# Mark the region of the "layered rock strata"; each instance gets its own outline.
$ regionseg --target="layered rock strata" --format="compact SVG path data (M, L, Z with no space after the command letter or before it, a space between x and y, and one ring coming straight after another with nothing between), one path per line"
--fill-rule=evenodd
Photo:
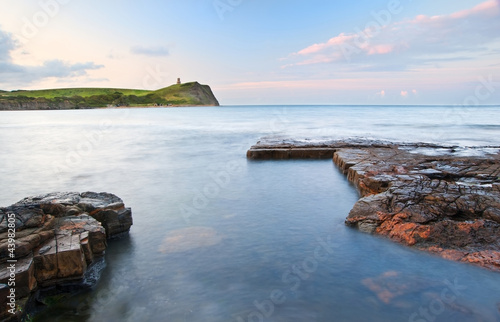
M248 151L247 157L251 159L272 159L313 158L333 156L333 160L360 192L361 198L354 206L346 220L346 224L365 232L384 236L399 243L436 254L447 259L469 263L500 272L500 151L499 147L465 148L418 144L399 144L363 141L331 141L320 144L282 142L269 144L269 142L258 144ZM318 149L327 150L328 152L318 153Z
M82 193L69 192L71 193L53 193L40 196L26 198L13 205L0 209L0 287L2 311L0 319L16 318L6 310L10 308L5 301L10 299L2 293L9 293L11 289L15 289L16 306L15 310L19 316L28 298L36 289L66 283L77 283L81 281L88 267L97 259L103 256L107 245L106 240L128 232L132 223L131 209L126 207L121 199L112 194L88 192ZM11 287L14 280L15 286Z

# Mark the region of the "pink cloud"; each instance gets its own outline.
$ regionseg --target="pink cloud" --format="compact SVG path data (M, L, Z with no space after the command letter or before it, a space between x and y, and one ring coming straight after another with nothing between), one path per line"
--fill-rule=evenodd
M325 44L314 44L302 50L297 53L299 55L307 55L311 54L316 53L324 49L327 45Z
M388 94L386 89L376 92L380 90L380 79L368 77L362 79L346 76L346 77L335 79L312 79L294 80L272 81L264 81L246 82L231 84L224 87L218 87L217 90L234 89L277 89L282 88L298 90L307 89L342 90L354 90L352 91L366 90L372 93L377 92L377 94L382 96ZM387 85L395 89L405 80L402 78L392 77L390 82L387 82Z
M401 91L401 96L403 97L407 97L408 95L408 91Z
M462 19L472 15L479 14L483 14L485 13L493 15L498 14L498 13L500 9L500 1L496 0L491 0L480 4L476 6L471 9L464 10L451 14L450 17L458 19Z
M368 47L367 54L367 55L382 54L387 54L392 52L393 50L394 52L395 46L393 45L375 45L377 46Z
M296 53L299 55L308 55L312 54L317 53L327 48L340 45L349 41L352 41L355 36L356 35L350 35L348 36L343 33L341 33L341 34L328 40L326 43L314 44Z
M355 33L341 33L325 42L311 45L283 59L293 62L285 66L298 66L337 62L350 61L354 58L361 64L367 61L369 56L379 56L377 59L388 65L409 66L414 62L421 63L418 58L425 56L454 54L464 52L479 51L483 49L491 42L500 38L500 0L488 0L472 8L445 15L430 16L419 15L410 20L396 21L384 26L379 24L379 28L368 27ZM378 63L370 57L369 63L374 65ZM383 58L390 55L391 59ZM432 57L427 59L432 62ZM377 65L379 69L382 65Z
M485 18L498 16L500 13L500 0L489 0L469 9L467 9L446 15L429 16L423 15L418 15L415 19L401 23L409 25L416 24L421 26L426 24L435 28L441 27L445 24L457 23L456 20L463 20L473 18L477 18L481 19L483 17Z

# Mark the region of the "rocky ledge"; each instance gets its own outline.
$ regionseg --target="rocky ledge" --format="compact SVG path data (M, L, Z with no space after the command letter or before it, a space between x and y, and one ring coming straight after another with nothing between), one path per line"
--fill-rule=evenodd
M361 198L354 206L346 220L346 224L365 232L384 236L399 243L433 253L447 259L473 264L496 271L500 270L500 147L481 147L471 148L438 146L430 144L399 144L377 141L356 140L350 141L332 141L317 143L302 141L279 140L272 142L260 142L248 151L247 158L255 159L331 158L360 192Z
M1 302L0 319L19 319L31 295L38 289L64 284L81 282L88 268L102 257L107 246L106 240L128 232L132 223L131 209L125 207L123 201L113 194L88 192L82 193L68 192L70 193L53 193L24 199L6 208L0 208L0 296ZM8 312L15 301L15 314ZM15 295L16 301L10 300Z

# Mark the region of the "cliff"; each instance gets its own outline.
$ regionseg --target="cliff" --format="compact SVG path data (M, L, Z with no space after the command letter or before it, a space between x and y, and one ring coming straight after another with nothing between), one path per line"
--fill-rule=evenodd
M62 102L53 102L44 98L38 98L31 100L7 100L0 98L0 110L53 110L70 109L74 109L81 108L78 105L68 100L60 101Z
M130 89L100 88L80 88L54 89L30 91L19 90L10 92L0 91L0 110L43 110L76 109L98 108L111 106L115 107L128 106L136 107L157 106L220 106L209 85L202 85L197 82L191 82L189 83L172 85L168 87L153 91Z
M179 106L219 106L219 103L209 86L200 84L197 82L189 82L191 83L178 84L155 91L154 94L159 96L171 104Z

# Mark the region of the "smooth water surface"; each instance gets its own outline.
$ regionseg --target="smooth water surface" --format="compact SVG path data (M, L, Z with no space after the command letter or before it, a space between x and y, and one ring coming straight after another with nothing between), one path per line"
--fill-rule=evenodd
M265 135L313 139L361 137L402 141L432 142L455 145L499 145L500 107L470 108L457 107L249 106L238 107L1 112L0 117L0 205L7 206L27 196L56 191L104 191L116 194L133 210L134 223L128 237L110 242L101 279L93 290L77 294L57 304L40 317L41 321L435 321L500 321L500 274L430 256L345 227L344 220L359 195L330 161L247 161L245 151Z

